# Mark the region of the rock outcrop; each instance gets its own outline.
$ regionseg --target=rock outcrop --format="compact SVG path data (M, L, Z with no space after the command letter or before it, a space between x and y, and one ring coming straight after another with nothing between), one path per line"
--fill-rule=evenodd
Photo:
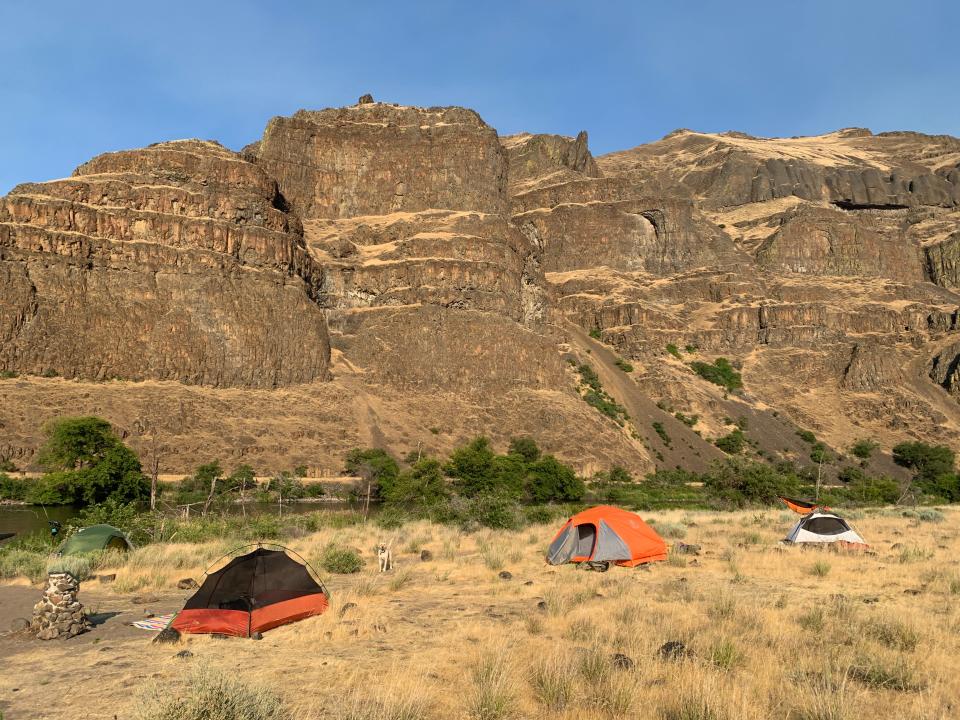
M0 368L8 371L84 379L169 380L215 386L274 387L323 379L327 374L329 347L325 320L313 297L323 283L323 271L307 253L300 220L286 212L275 183L263 171L213 142L181 141L99 156L78 168L70 179L18 186L0 202L0 276L4 290L0 310Z
M98 156L64 180L20 185L0 204L0 401L1 455L27 466L39 441L40 423L65 409L108 415L134 449L143 450L158 438L177 447L176 471L216 457L269 472L293 463L338 470L343 453L358 445L442 453L481 432L504 445L511 435L529 434L588 474L620 463L638 474L660 467L702 468L722 454L710 440L728 433L731 418L749 418L752 458L809 462L809 449L795 434L799 425L840 449L856 437L875 437L885 449L906 438L960 443L958 341L960 322L960 139L849 129L818 137L769 139L681 130L651 144L594 159L584 131L573 137L523 133L502 138L471 109L394 106L363 95L356 105L273 118L261 138L237 154L209 141L180 141ZM745 389L733 395L694 374L691 363L721 356L740 368ZM615 420L584 401L584 365L595 370L611 400L629 410ZM900 473L891 463L870 471Z
M507 161L494 131L474 111L462 108L414 108L381 103L364 103L349 107L316 111L299 111L292 116L271 119L260 142L246 150L270 176L276 179L283 195L304 220L386 214L399 211L414 212L431 209L458 209L497 214L506 208Z

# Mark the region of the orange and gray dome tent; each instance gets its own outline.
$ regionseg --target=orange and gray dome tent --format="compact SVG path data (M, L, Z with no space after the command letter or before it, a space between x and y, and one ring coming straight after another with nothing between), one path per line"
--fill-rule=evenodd
M288 555L289 549L269 550L259 545L254 551L234 558L222 568L207 575L197 592L187 600L183 609L174 619L170 627L182 633L215 633L243 637L323 613L329 607L329 596L323 584L314 578L305 562L301 563Z
M546 558L547 562L552 565L587 562L613 562L624 567L632 567L646 563L667 560L667 543L636 514L611 506L596 506L572 516L560 530L549 547Z

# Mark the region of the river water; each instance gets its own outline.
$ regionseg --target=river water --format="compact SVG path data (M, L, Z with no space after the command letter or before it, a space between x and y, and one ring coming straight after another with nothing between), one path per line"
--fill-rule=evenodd
M80 509L70 506L0 505L0 535L11 532L21 536L33 533L49 533L48 521L57 521L64 523L77 515ZM316 511L329 510L346 511L351 510L362 511L361 503L335 502L324 502L320 503L285 503L282 509L283 515L308 513ZM246 503L246 515L253 516L265 514L277 515L280 509L278 505L273 503ZM241 514L243 510L239 504L226 510L231 514ZM217 514L223 514L223 510L218 507ZM371 515L376 509L371 505Z

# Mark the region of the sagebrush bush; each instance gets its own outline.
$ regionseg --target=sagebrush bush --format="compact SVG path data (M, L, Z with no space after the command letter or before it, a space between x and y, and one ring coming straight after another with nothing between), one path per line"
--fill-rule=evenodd
M364 565L364 561L357 551L353 549L338 546L334 544L330 544L323 550L320 563L323 568L329 572L340 574L350 574L359 572Z
M136 720L289 720L290 714L280 699L269 690L251 685L247 681L236 678L233 674L219 673L202 668L187 673L185 688L177 692L171 690L167 683L158 684L143 695L135 712Z

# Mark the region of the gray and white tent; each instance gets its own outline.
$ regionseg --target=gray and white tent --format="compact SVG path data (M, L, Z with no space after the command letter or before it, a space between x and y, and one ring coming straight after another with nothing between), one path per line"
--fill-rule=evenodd
M797 543L833 543L838 542L856 545L867 545L862 537L842 518L835 514L819 509L801 517L785 539L786 542Z

